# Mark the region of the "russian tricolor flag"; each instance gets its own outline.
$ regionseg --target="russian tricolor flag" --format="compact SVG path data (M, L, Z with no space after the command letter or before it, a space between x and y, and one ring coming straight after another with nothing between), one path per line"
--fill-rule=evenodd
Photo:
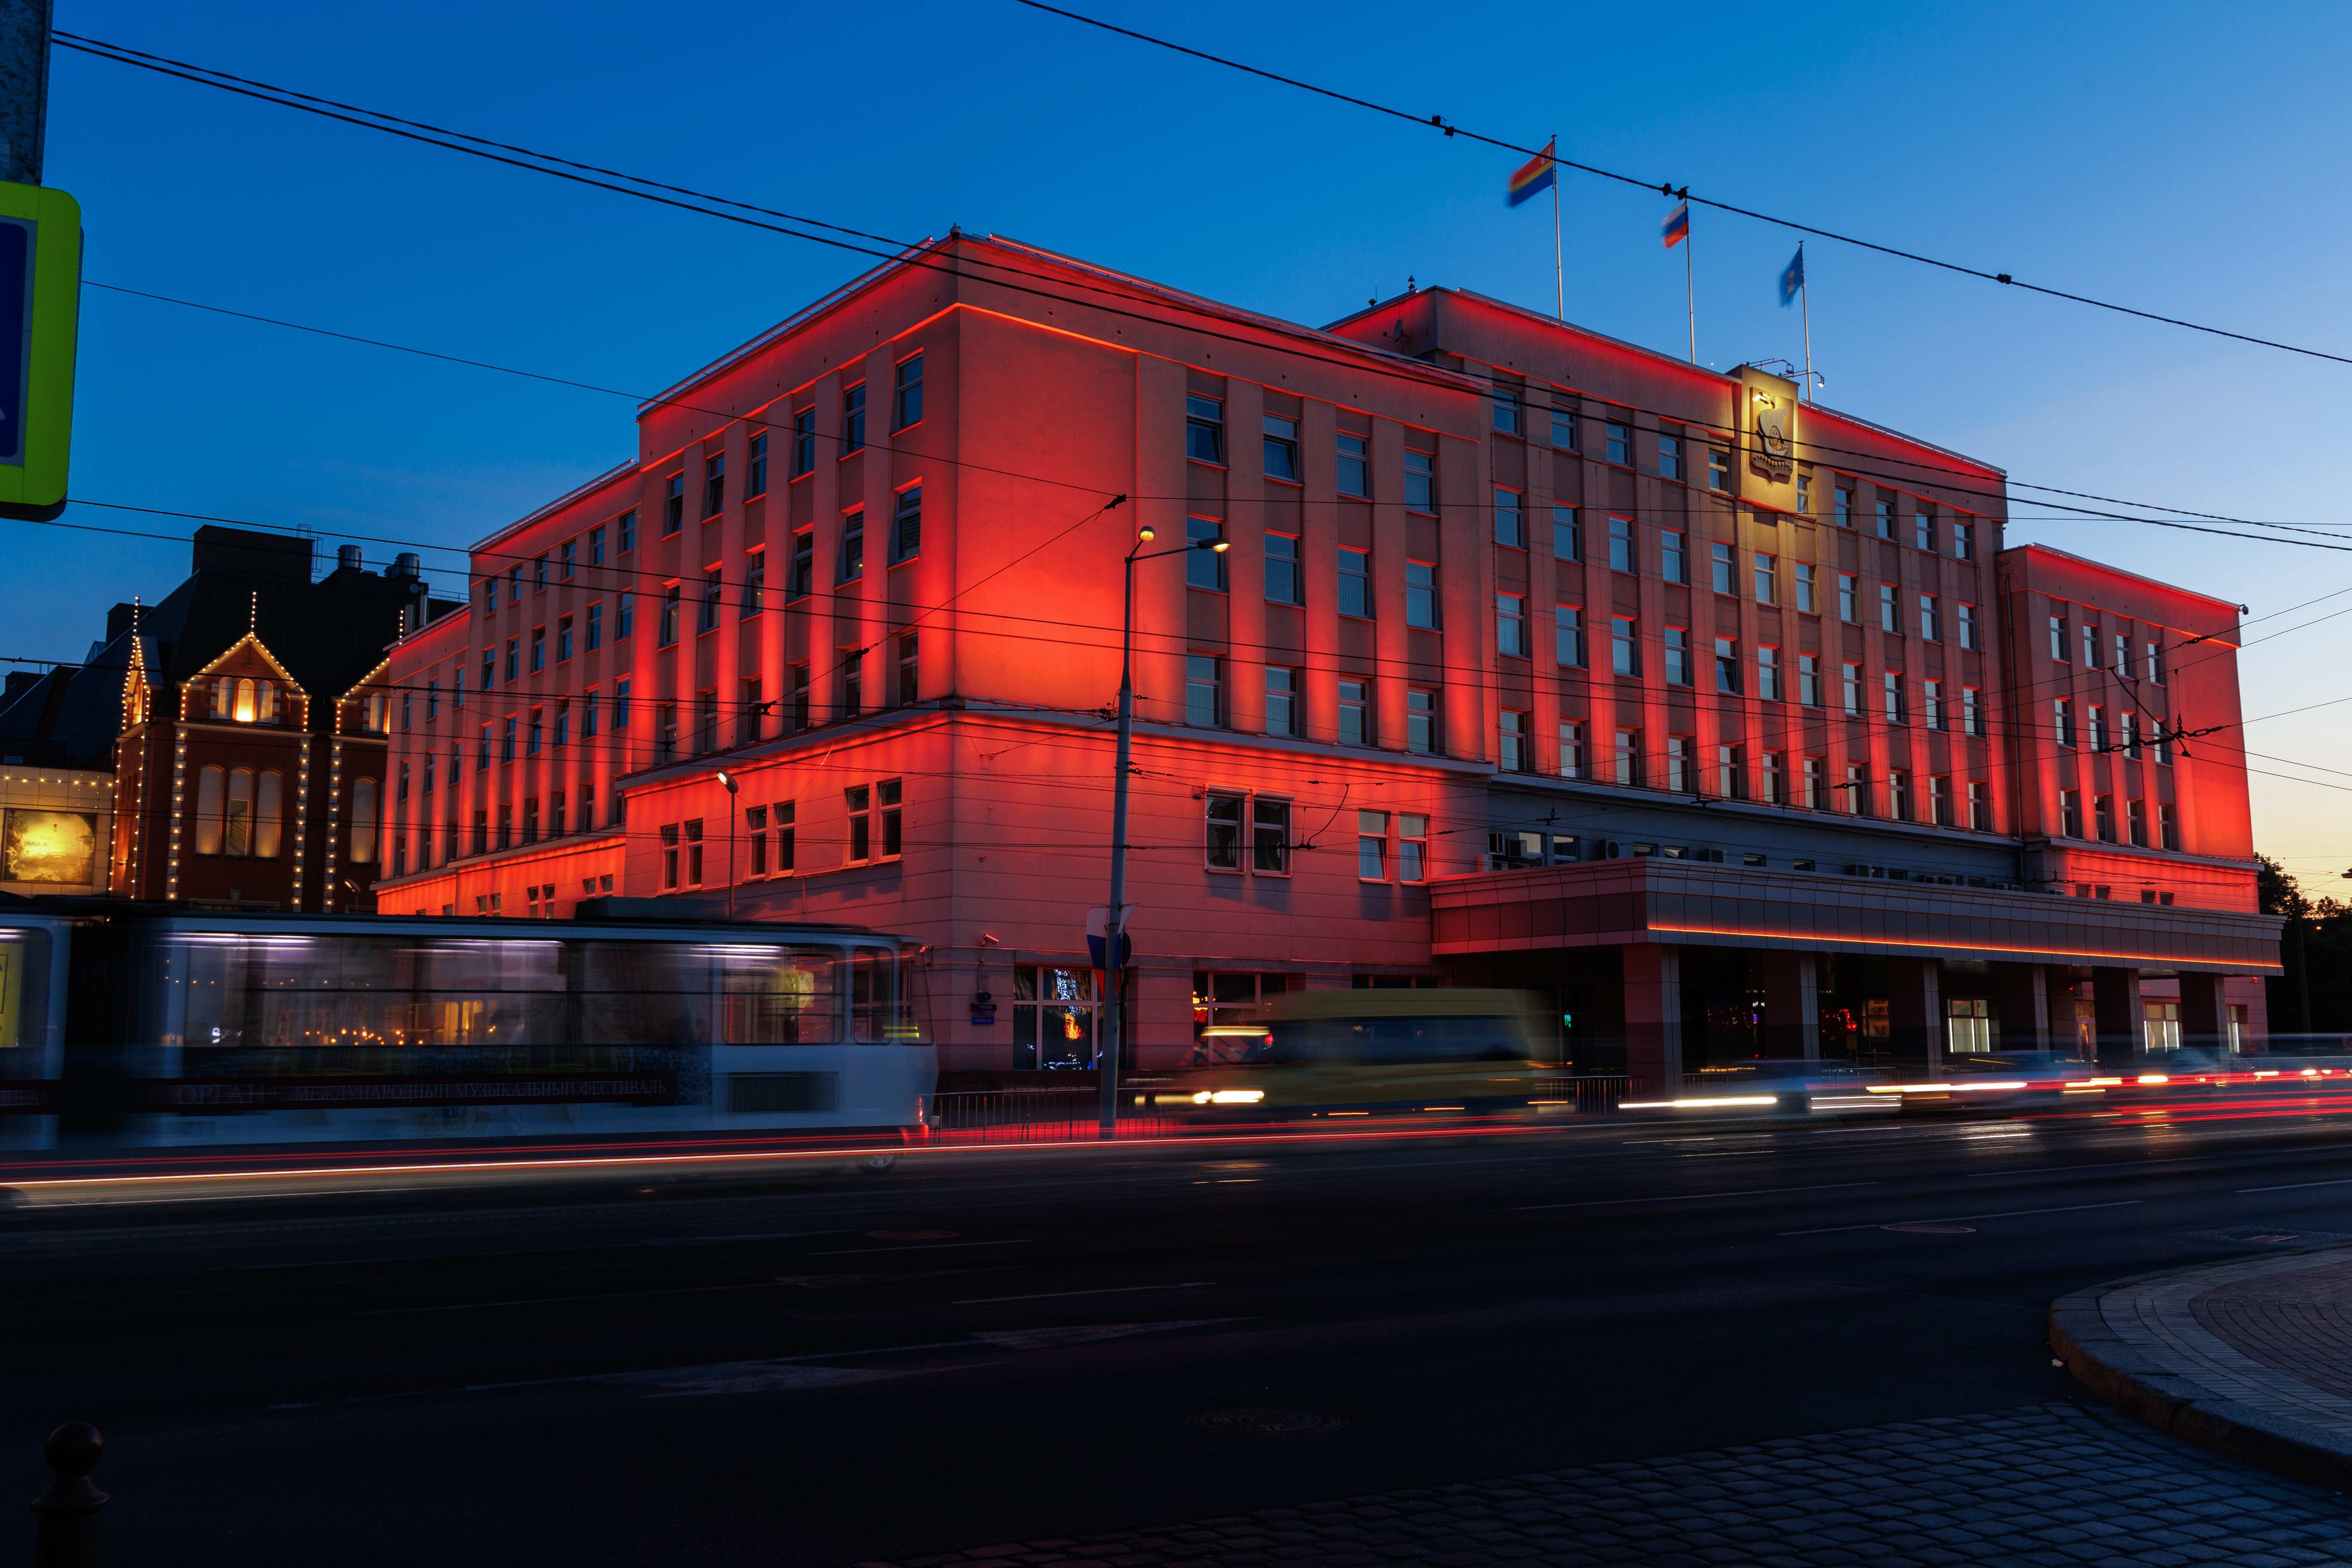
M1665 247L1670 248L1688 239L1690 229L1688 201L1683 201L1662 224L1662 239Z
M1510 178L1507 190L1507 205L1514 207L1555 184L1556 177L1556 136L1543 151L1517 170Z

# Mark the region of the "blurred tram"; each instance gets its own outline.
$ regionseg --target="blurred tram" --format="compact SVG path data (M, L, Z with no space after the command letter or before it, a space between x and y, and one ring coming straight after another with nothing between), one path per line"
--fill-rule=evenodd
M1205 1034L1191 1062L1164 1080L1154 1077L1149 1092L1159 1108L1202 1119L1288 1117L1403 1110L1461 1111L1523 1110L1556 1095L1559 1068L1549 1008L1534 993L1468 988L1380 989L1289 992L1268 1003L1263 1024L1221 1026Z
M617 900L583 903L583 917L566 921L218 913L76 900L58 917L0 915L2 1027L47 1032L47 1052L20 1057L5 1085L40 1101L32 1142L146 1147L282 1144L394 1139L508 1139L683 1131L890 1131L911 1140L936 1085L936 1058L925 1023L920 948L898 937L842 926L644 918Z

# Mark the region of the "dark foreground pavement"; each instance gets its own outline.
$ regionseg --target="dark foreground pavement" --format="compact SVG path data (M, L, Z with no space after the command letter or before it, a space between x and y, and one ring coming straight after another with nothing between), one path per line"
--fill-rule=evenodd
M924 1154L884 1179L835 1175L678 1184L635 1178L17 1211L0 1237L0 1462L25 1497L38 1489L38 1436L68 1418L105 1427L108 1560L185 1564L908 1561L988 1542L1061 1539L1570 1470L1714 1488L1724 1475L1811 1452L1870 1508L1957 1518L1957 1482L1930 1458L2044 1444L2003 1482L2039 1482L2065 1441L2089 1445L2068 1476L2168 1466L2172 1494L2196 1479L2326 1521L2319 1501L2153 1434L2048 1407L2081 1394L2044 1342L2053 1300L2128 1274L2273 1255L2346 1224L2352 1170L2351 1128L2330 1101L2264 1103L1954 1123L1596 1121L1534 1135ZM2196 1530L2127 1490L2095 1523L2137 1528ZM1720 1511L1716 1497L1667 1500L1646 1480L1647 1510ZM1630 1479L1604 1511L1635 1511Z

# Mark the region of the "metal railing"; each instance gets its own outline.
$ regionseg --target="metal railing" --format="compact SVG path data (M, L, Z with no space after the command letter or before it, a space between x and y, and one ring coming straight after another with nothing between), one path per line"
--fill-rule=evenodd
M1093 1134L1099 1128L1099 1095L1094 1087L995 1089L933 1094L926 1109L926 1121L935 1135L950 1142L1007 1142L1054 1141ZM1122 1135L1144 1135L1171 1130L1176 1123L1153 1110L1149 1093L1122 1092L1118 1097L1118 1128Z
M1634 1091L1634 1079L1629 1074L1559 1074L1544 1076L1538 1079L1538 1092L1529 1102L1538 1109L1572 1110L1580 1113L1607 1113L1615 1111L1620 1102Z

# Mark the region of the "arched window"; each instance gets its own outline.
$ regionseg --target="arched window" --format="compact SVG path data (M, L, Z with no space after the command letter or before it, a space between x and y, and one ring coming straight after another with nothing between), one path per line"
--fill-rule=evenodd
M379 790L377 781L367 776L355 779L352 788L349 860L355 866L373 863L376 858L379 832Z
M256 715L256 684L250 678L241 678L236 681L235 690L235 704L232 716L236 721L246 723L254 721Z
M261 773L257 780L252 852L256 858L275 859L279 856L282 833L282 774L275 770Z
M226 809L223 824L221 854L234 858L247 857L251 853L250 832L254 801L254 774L251 769L239 768L230 771L227 780Z
M224 676L217 679L214 684L212 700L212 716L226 720L233 714L236 682L232 677Z
M220 766L205 766L200 770L198 782L194 844L194 854L207 856L219 854L221 850L225 786L225 772Z
M257 697L256 718L257 722L275 723L278 716L278 692L273 681L265 679L257 682Z

